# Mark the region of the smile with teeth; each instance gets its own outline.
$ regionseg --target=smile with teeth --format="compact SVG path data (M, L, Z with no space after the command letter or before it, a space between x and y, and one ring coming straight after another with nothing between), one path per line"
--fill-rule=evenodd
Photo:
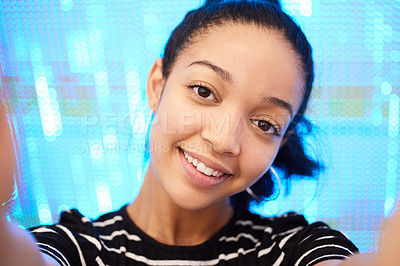
M200 162L189 155L184 151L183 152L183 153L188 162L195 166L196 169L200 172L208 176L220 177L221 176L225 174L221 171L215 170L205 165L204 163Z

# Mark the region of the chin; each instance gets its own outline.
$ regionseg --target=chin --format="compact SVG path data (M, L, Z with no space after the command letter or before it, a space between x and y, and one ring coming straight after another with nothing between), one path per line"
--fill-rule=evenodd
M189 190L191 189L186 189L186 193L182 193L181 191L175 192L175 195L171 195L170 198L176 206L184 210L191 211L199 211L218 206L229 205L229 199L224 198L222 199L217 199L215 193L211 192L202 192L204 193L194 192L190 193Z

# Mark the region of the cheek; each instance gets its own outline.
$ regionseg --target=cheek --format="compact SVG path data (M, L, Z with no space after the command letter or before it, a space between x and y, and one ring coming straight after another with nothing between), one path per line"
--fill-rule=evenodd
M153 141L157 142L159 140L169 141L191 135L198 130L201 125L201 112L197 111L195 107L185 97L181 97L175 93L170 95L167 90L159 106L155 115L152 126Z
M259 141L255 141L251 146L247 145L246 149L242 150L241 169L246 169L240 175L248 177L248 182L255 183L258 179L262 177L265 172L267 171L274 161L279 148L279 145L275 143L263 143Z

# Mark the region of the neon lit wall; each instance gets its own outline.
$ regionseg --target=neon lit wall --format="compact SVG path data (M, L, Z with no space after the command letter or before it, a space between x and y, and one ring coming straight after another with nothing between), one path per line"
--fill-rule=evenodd
M61 210L74 207L91 218L116 209L133 200L140 187L143 175L144 136L149 113L144 92L148 70L160 54L171 31L187 11L200 5L202 0L165 1L161 0L106 1L102 0L21 1L3 0L0 4L0 64L2 72L1 83L12 103L12 117L16 124L21 159L20 182L14 210L10 217L25 226L56 222ZM364 251L374 251L381 222L393 206L400 183L398 176L399 150L400 0L331 1L325 0L283 1L283 6L300 24L313 45L317 77L308 117L319 126L317 137L322 148L319 152L329 166L318 183L310 181L295 182L288 197L281 197L256 209L264 214L273 215L292 210L304 213L310 221L323 220L332 226L345 232Z

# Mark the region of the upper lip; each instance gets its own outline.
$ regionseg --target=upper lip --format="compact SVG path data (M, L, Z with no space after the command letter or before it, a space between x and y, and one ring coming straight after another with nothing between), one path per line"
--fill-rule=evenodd
M206 166L218 171L222 172L226 174L233 175L233 171L232 171L220 164L216 162L212 159L210 159L199 154L195 154L189 151L184 150L181 148L179 149L181 149L186 153L195 159L205 164Z

